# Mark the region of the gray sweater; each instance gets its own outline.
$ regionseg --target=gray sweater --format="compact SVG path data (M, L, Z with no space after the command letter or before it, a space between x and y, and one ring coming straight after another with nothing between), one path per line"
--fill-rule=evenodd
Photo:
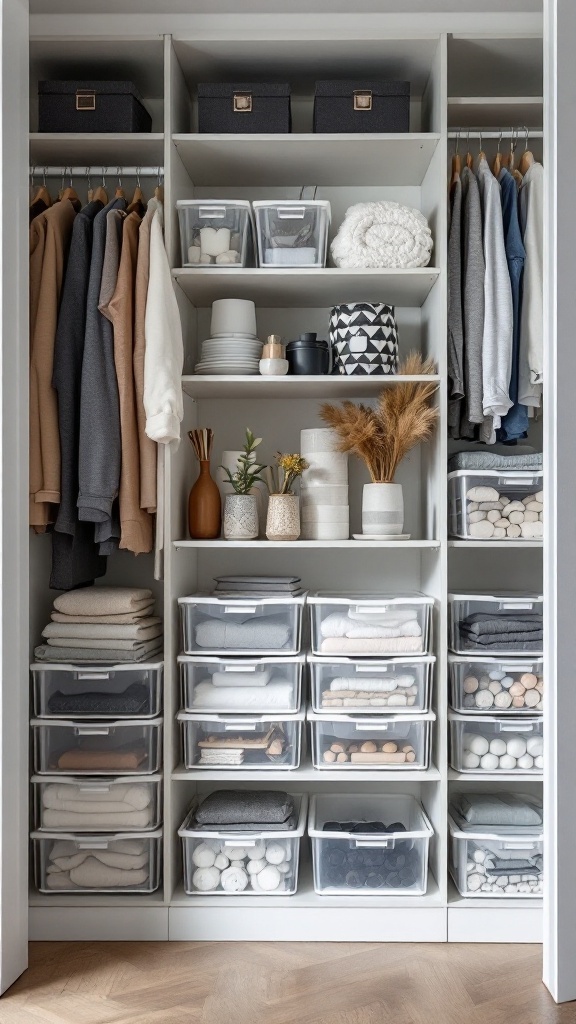
M464 385L464 341L462 315L461 228L462 183L458 178L451 190L451 218L448 245L448 373L450 384L448 412L449 431L451 436L458 438L460 434L459 428L462 410L462 400L465 394Z
M108 213L113 210L123 210L126 206L125 198L118 198L111 201L94 219L93 240L86 309L86 324L81 389L78 514L80 520L96 523L95 537L101 544L101 553L108 553L114 547L109 543L112 538L119 537L119 521L113 522L113 504L118 494L121 454L121 445L118 390L114 359L112 324L100 313L99 305L105 254L110 256L109 273L114 261L114 241L120 226L114 219L111 224L110 249L108 254ZM119 244L116 257L119 261Z
M461 426L461 437L474 437L475 425L483 423L484 418L482 400L482 343L484 324L484 278L485 270L482 231L482 217L478 182L472 169L464 167L461 174L462 188L462 215L463 227L462 250L462 291L464 342L464 365L466 400L466 407Z

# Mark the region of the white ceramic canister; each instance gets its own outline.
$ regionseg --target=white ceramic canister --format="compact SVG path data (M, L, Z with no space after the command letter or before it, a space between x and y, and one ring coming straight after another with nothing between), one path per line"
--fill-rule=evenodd
M309 466L302 475L302 482L305 487L311 487L330 484L343 485L348 485L348 456L344 453L327 451L315 453L305 456Z
M370 483L364 485L362 507L362 533L369 535L380 535L385 536L402 534L404 519L404 509L402 485L391 483Z
M301 454L305 457L322 452L339 452L339 437L336 431L331 428L306 428L301 430L300 439L300 448Z
M302 506L301 513L301 518L303 523L330 524L336 524L349 525L349 506L345 505L309 505Z
M303 481L301 487L301 503L303 508L309 505L334 506L348 506L349 496L349 489L347 484L333 484L309 486Z

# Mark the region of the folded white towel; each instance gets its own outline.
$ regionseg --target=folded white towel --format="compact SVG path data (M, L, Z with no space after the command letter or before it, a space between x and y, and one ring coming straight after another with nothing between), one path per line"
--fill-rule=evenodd
M108 866L126 869L138 869L148 864L148 855L147 850L137 855L130 855L118 853L113 850L79 850L75 855L68 857L53 858L51 853L50 858L54 867L48 867L49 872L70 870L80 865L91 855Z
M353 639L346 637L328 637L323 640L321 646L321 652L327 654L356 654L361 655L368 654L386 654L423 653L423 642L421 636L409 637L385 638L364 638Z
M391 617L387 619L382 618L382 624L376 621L357 618L352 619L346 613L340 612L331 613L321 622L321 633L323 637L376 638L384 639L405 636L421 636L421 628L414 616L413 610L409 619Z
M352 677L338 677L333 679L330 684L330 691L342 691L383 692L392 692L399 688L406 688L412 685L416 681L412 675L401 676L369 677L366 678L358 676Z
M51 638L47 640L48 646L76 649L102 651L129 651L143 653L149 653L158 649L158 639L150 639L146 641L132 640L96 639L97 638L84 639L78 638L74 639L68 638ZM157 638L162 637L162 627L153 627L157 632Z
M132 640L143 642L153 639L162 634L162 619L158 617L149 617L132 624L103 624L50 622L44 629L42 633L43 638L78 639L82 640L97 639Z
M430 260L433 244L431 232L426 219L420 211L391 201L378 201L355 204L346 211L345 217L331 246L331 252L335 265L344 268L405 268L427 266Z
M120 805L120 809L129 809L142 810L150 804L152 791L149 785L141 783L129 784L118 784L110 787L108 792L97 792L81 786L54 783L43 787L43 806L55 809L65 809L60 805L73 803L78 805L74 810L81 810L87 813L96 812L103 809L111 810L113 805Z
M75 615L89 615L94 616L134 612L150 604L153 599L152 591L145 588L95 586L76 589L58 596L54 601L54 609L63 613Z
M125 810L120 813L101 811L95 814L45 808L42 815L42 828L63 828L74 830L90 831L100 829L115 829L119 831L128 828L146 828L152 823L152 807L139 811L133 811Z
M88 888L108 888L131 887L144 884L148 879L148 872L147 867L133 870L127 870L113 867L103 864L97 859L93 857L89 857L79 866L70 871L70 879L75 885Z
M261 709L277 708L289 709L293 703L293 689L292 684L283 680L273 680L264 687L256 686L234 687L226 688L213 686L209 680L205 680L195 688L193 706L197 708L220 710Z

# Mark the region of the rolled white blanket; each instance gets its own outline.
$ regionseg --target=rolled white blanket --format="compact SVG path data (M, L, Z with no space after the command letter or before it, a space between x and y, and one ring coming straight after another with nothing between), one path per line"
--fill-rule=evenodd
M430 260L433 246L432 235L426 219L420 211L391 201L357 203L346 211L345 217L331 245L331 254L336 266L344 268L410 268L427 266Z

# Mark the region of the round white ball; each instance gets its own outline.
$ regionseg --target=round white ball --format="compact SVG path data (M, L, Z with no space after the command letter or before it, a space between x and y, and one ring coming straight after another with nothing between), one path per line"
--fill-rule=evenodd
M214 866L220 870L224 870L229 866L230 862L227 856L221 853L217 854L214 862Z
M489 675L490 679L494 680L499 681L505 678L506 673L500 670L490 670Z
M513 677L506 675L504 675L501 680L501 685L506 689L507 689L512 685L514 681Z
M266 862L264 858L256 860L249 860L246 866L246 869L250 875L259 873L266 866Z
M247 856L250 861L255 860L259 860L263 859L265 855L266 845L264 841L259 841L252 847L247 847Z
M527 739L527 752L534 757L539 756L543 754L543 738L537 735L531 736Z
M478 735L474 735L469 738L468 749L473 753L481 757L489 752L489 743L485 736Z
M503 739L496 737L490 741L489 749L491 753L501 756L507 753L507 747L506 743Z
M200 843L194 850L192 856L193 864L200 868L208 868L214 865L216 856L215 852L205 843Z
M520 736L511 736L506 745L507 749L507 753L511 755L517 759L525 754L527 749L526 740Z
M286 860L286 849L282 844L275 842L270 842L266 848L265 859L271 864L276 865Z
M495 754L489 753L485 753L481 758L480 765L482 769L488 771L492 771L497 769L499 765L499 758Z
M544 765L544 762L543 755L537 755L534 759L534 767L540 770L542 770Z
M282 880L282 876L277 867L272 864L269 864L257 875L259 888L268 892L273 891L279 887Z
M511 755L507 753L499 757L499 768L504 771L512 771L516 769L517 765L516 758Z
M534 764L534 758L528 753L527 753L518 758L517 767L522 770L529 770L533 768Z
M209 867L199 867L194 873L192 879L192 885L194 889L203 892L211 891L217 888L220 882L220 871L216 868L211 866Z
M249 850L244 847L227 847L226 850L226 854L231 861L242 861L248 856Z
M240 892L244 890L248 884L249 880L248 874L242 867L231 867L222 872L221 879L221 884L224 891L231 892Z
M469 751L465 751L462 758L462 764L465 769L473 770L479 767L480 763L480 757L476 754Z

